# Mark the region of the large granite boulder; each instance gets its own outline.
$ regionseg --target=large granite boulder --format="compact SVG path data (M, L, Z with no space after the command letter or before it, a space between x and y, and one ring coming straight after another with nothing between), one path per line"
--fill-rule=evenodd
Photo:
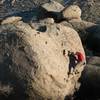
M78 85L78 80L84 67L83 65L79 65L78 69L79 73L74 73L69 77L68 78L69 64L69 58L66 54L66 58L63 54L64 49L65 50L67 55L69 50L73 52L80 51L85 55L84 52L80 39L77 32L73 29L69 27L66 27L60 24L49 24L45 25L46 28L44 32L42 32L38 29L39 30L33 29L27 24L21 21L17 20L17 22L15 23L4 23L0 26L0 79L1 83L11 84L9 85L14 89L12 90L15 94L17 91L17 95L13 99L22 100L29 99L42 100L46 99L57 100L64 100L64 99L67 95L71 95L76 89ZM24 99L22 97L25 97L23 95L27 95ZM18 95L19 94L23 94L22 95ZM20 97L19 99L16 97Z

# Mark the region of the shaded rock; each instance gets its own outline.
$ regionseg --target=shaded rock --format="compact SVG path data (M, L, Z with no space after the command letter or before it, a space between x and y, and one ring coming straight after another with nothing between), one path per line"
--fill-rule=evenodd
M89 28L87 28L87 32L89 33L87 36L86 41L86 45L88 49L92 50L94 55L99 56L100 56L100 43L99 45L100 41L100 34L99 36L100 32L100 26L99 25L95 25Z
M4 81L6 80L7 81L6 85L9 81L12 85L13 83L15 93L22 94L27 94L27 95L30 99L34 99L38 100L43 99L50 99L59 100L57 99L63 100L67 94L68 95L72 94L75 90L77 82L79 78L84 67L85 66L79 66L79 73L75 74L68 78L68 72L69 60L68 56L64 57L63 53L63 49L65 49L67 54L68 50L75 52L80 50L84 55L85 56L81 41L76 31L71 28L62 26L63 25L57 24L52 24L49 26L47 26L47 28L46 32L43 32L37 31L31 28L28 24L24 23L20 21L15 24L11 24L1 25L0 28L0 64L1 68L0 71L2 71L0 74L0 81ZM25 97L24 99L20 98L21 100L25 100ZM21 97L20 94L19 97ZM6 76L5 74L6 71Z
M86 46L84 46L85 54L88 56L93 56L93 51L86 48Z
M98 100L100 97L100 84L99 86L100 82L100 77L99 79L100 75L100 57L99 57L93 56L95 57L89 57L88 60L87 64L82 74L82 76L80 80L82 85L81 84L80 90L78 94L78 97L80 97L75 100L79 99L83 99L81 100L87 99L88 100L92 99L93 100L93 99Z
M27 23L34 22L39 22L37 21L42 20L49 17L50 16L51 16L48 11L47 11L43 8L40 6L39 7L33 8L33 9L28 11L14 12L11 14L5 15L4 13L5 17L4 15L1 19L1 21L4 20L9 17L15 17L13 16L18 17L22 17L22 20Z
M89 57L88 60L88 62L86 63L93 65L95 65L99 67L100 65L100 57L94 56L93 57Z
M91 27L97 25L91 22L84 21L84 20L73 19L68 22L73 26L73 27L79 34L81 38L83 43L85 43L86 39L88 34L92 32L87 31L87 29L89 29Z
M68 20L73 19L81 19L81 9L76 5L70 5L69 7L65 7L62 12L64 18Z

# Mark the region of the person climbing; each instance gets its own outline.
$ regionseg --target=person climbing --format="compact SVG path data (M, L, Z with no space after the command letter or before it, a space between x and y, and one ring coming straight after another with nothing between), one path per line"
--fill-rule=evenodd
M85 65L86 64L84 55L80 52L76 52L76 53L69 51L68 50L69 63L69 67L68 76L71 74L73 74L73 72L78 73L78 65L80 68L81 65ZM63 54L66 58L66 52L67 51L63 50Z
M75 69L76 66L78 62L78 58L77 60L75 53L73 52L68 51L69 61L69 68L68 75L72 74L72 73Z

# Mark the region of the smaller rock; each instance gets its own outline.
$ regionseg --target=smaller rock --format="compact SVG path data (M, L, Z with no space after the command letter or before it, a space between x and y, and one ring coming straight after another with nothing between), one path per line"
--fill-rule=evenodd
M15 16L11 16L13 17L8 17L1 22L2 26L4 24L9 24L7 23L11 24L9 23L15 23L21 20L22 18L23 17Z
M72 19L81 19L81 8L80 10L79 6L75 5L71 5L71 6L64 8L62 12L64 18L69 20Z
M57 2L53 1L51 1L51 2L43 4L42 7L48 11L52 11L59 12L64 9L64 6Z

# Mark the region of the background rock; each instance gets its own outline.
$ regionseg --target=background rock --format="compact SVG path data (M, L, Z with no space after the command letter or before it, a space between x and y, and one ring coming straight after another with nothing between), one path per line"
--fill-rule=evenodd
M55 21L55 22L59 22L62 18L62 14L60 13L64 8L64 6L59 3L55 1L51 1L50 3L46 3L41 6L50 13L48 14L52 16L50 17L53 17Z
M50 1L48 0L42 0L44 1L40 0L41 1L35 0L25 0L27 1L23 0L25 1L21 0L1 0L0 3L0 19L4 18L6 16L21 12L30 11L31 11L35 8L40 6L40 5L45 3ZM25 14L24 15L25 17ZM26 15L27 17L27 14Z
M81 19L81 9L76 5L70 5L69 7L65 7L62 11L62 14L64 18L68 20L73 19Z
M100 44L99 46L100 40L100 35L99 37L100 30L100 26L99 25L95 25L87 29L87 32L90 34L87 35L86 44L87 48L93 51L93 54L96 56L100 56Z
M68 22L73 26L73 28L79 33L79 37L80 36L83 43L84 45L85 43L83 42L85 42L88 35L88 34L92 32L89 32L89 28L90 28L96 25L97 24L91 23L93 22L89 22L82 20L77 19L73 19Z
M84 1L80 0L69 0L69 1L66 6L72 5L73 4L77 5L81 8L82 12L82 19L83 19L90 22L96 23L100 23L100 0L82 0Z

